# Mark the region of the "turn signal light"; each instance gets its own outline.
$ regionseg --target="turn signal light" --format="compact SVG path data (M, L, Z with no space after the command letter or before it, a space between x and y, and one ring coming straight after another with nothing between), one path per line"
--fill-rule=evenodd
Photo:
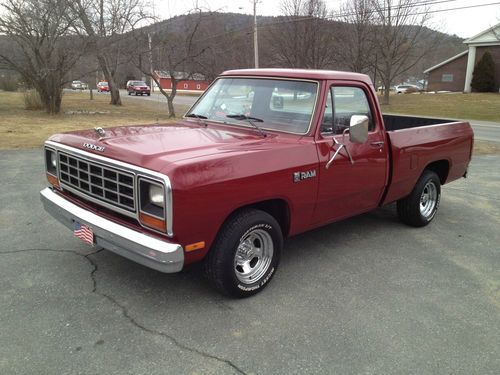
M202 242L199 242L191 244L185 246L185 251L188 252L201 249L205 247L205 241L200 241Z
M48 182L55 187L59 188L60 187L58 178L48 173L46 174Z
M151 228L155 229L159 231L164 232L166 231L166 221L147 214L143 212L140 212L139 217L141 223Z

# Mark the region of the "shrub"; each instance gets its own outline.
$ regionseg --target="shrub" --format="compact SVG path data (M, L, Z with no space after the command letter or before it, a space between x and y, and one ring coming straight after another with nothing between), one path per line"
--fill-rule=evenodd
M18 85L18 81L16 78L12 77L1 77L0 80L0 89L4 91L8 91L12 92L17 91Z
M494 91L495 87L495 64L492 57L490 52L486 51L480 60L475 67L472 79L471 86L474 91L481 92L490 92Z
M36 90L32 89L30 90L26 90L24 93L24 97L25 109L30 110L41 110L44 108L40 97Z

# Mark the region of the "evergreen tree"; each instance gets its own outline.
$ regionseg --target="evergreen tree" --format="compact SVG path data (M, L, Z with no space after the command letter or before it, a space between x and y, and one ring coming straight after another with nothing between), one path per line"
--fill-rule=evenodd
M471 85L473 90L477 92L490 92L494 91L495 87L495 64L492 57L491 53L487 50L475 67L473 74Z

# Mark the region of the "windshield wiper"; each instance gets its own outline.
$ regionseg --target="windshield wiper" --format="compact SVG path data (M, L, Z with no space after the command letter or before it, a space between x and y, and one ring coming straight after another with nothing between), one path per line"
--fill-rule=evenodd
M254 122L264 122L264 120L255 117L247 116L243 114L237 114L235 115L226 115L226 117L242 121L243 120L245 120L254 127L258 130L263 137L267 137L267 134Z
M202 121L209 118L207 117L202 115L194 114L196 113L191 113L185 116L187 117L196 118L200 124L204 125L206 127L209 125L204 121Z

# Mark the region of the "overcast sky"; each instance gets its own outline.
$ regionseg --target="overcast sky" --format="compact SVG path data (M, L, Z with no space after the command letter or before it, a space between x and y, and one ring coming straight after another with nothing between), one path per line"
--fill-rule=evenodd
M430 25L433 28L451 34L455 34L463 38L468 38L473 36L490 27L500 23L500 0L415 0L421 2L436 3L430 6L431 11L438 11L438 10L497 3L493 5L459 10L454 10L433 13ZM245 13L249 14L253 12L253 0L154 0L155 10L156 15L162 19L166 19L176 15L184 14L191 9L195 8L197 3L199 7L209 10L215 11ZM280 0L260 0L257 7L257 14L275 16L280 15ZM330 10L336 10L343 1L339 0L325 0Z

